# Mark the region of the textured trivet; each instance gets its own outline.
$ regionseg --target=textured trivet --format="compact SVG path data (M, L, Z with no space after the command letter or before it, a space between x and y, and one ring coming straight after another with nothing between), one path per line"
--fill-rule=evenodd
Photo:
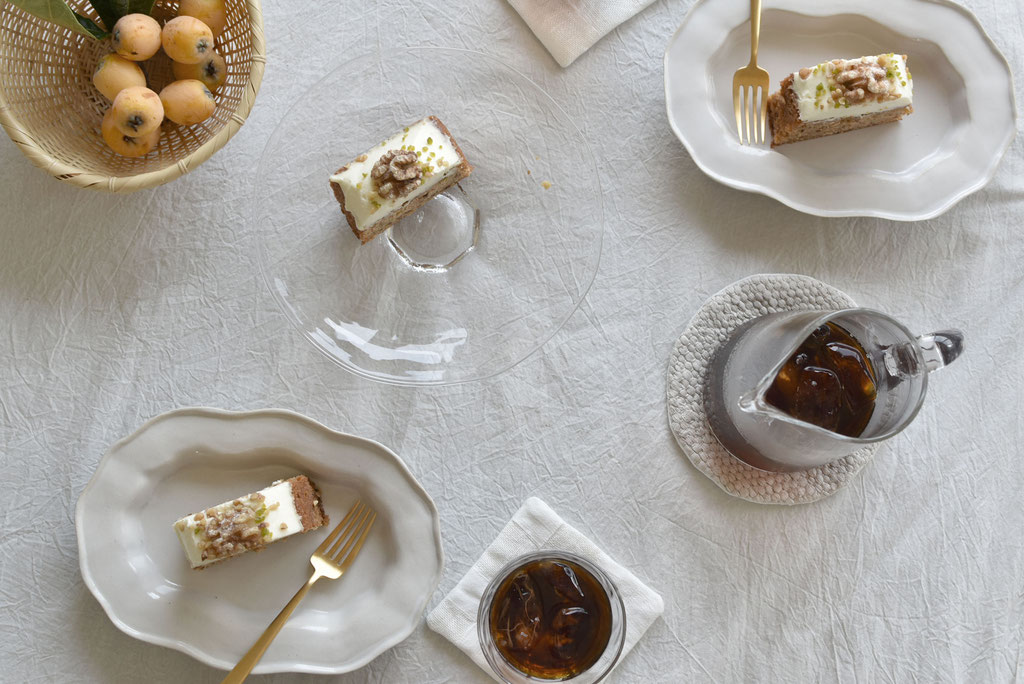
M749 277L732 284L717 293L701 306L675 344L670 357L667 378L668 419L676 439L694 466L729 494L758 503L785 504L809 503L827 497L849 482L875 454L879 444L870 445L846 457L806 471L783 473L766 472L750 466L735 458L719 444L707 423L703 402L705 370L714 352L736 327L758 316L781 311L849 308L857 305L848 295L824 283L806 276L786 274L763 274Z

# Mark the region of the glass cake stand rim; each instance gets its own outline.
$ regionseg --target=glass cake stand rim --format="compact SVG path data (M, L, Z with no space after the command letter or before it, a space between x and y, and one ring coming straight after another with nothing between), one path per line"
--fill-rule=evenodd
M463 378L430 380L414 380L371 372L354 365L345 363L322 346L307 329L293 307L281 295L270 272L265 246L256 233L257 263L262 279L282 314L291 324L319 353L350 374L386 385L409 387L436 387L462 385L486 380L507 372L535 354L559 332L580 307L595 282L601 264L606 218L603 186L596 157L592 145L570 114L536 81L521 71L495 56L484 52L465 48L421 44L404 46L400 50L404 52L454 52L485 59L508 70L533 87L572 128L587 151L597 192L596 203L598 214L595 239L594 265L580 291L579 295L566 312L548 332L538 338L529 350L515 358L488 371L470 374ZM305 94L319 87L348 66L380 51L366 51L335 66L303 91L274 126L264 145L257 163L257 178L277 131ZM251 207L259 206L259 184L253 184Z

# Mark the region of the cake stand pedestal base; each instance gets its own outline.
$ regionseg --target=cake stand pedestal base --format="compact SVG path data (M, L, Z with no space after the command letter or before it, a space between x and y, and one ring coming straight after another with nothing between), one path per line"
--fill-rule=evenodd
M411 267L423 271L444 272L451 268L476 246L480 231L480 213L459 185L434 198L415 213L403 219L387 232L388 243L399 257Z

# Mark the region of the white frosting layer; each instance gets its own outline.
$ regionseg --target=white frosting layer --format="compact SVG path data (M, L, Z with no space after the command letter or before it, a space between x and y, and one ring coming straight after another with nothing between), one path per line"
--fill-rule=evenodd
M899 97L879 102L875 97L869 97L862 102L854 103L837 102L830 96L835 85L834 72L859 62L876 63L880 56L872 56L849 60L841 60L842 64L837 66L832 62L827 62L808 68L810 72L806 78L801 77L799 72L794 72L792 89L796 96L801 121L808 122L847 117L854 117L884 111L902 108L912 104L913 82L902 55L890 54L886 56L886 76L892 93Z
M353 215L358 230L362 231L414 199L424 194L443 180L458 172L457 168L461 161L452 141L434 122L428 118L419 121L392 136L365 153L365 161L352 161L343 172L331 176L330 180L342 188L345 199L345 209ZM417 151L424 181L409 194L395 199L385 199L376 193L370 173L374 165L388 150L404 148Z
M266 521L271 536L265 541L269 543L302 531L303 527L301 518L297 512L290 482L284 481L259 491L265 498L265 504L267 508Z
M261 504L267 508L265 520L269 534L263 537L265 543L271 543L285 537L302 532L303 527L301 518L296 510L291 485L289 481L279 481L257 492L265 498ZM202 553L198 546L203 533L196 533L197 522L194 518L195 514L190 514L175 522L174 528L193 568L205 566L222 559L220 557L202 560ZM215 511L228 511L233 508L234 499L212 507ZM239 498L246 500L250 495Z

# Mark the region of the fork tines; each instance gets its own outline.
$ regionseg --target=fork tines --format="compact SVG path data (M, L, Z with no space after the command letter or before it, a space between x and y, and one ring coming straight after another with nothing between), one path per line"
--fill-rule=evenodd
M738 134L741 144L762 144L766 142L766 135L767 95L764 88L757 86L741 84L736 84L734 88L733 99Z
M344 566L353 561L358 554L374 522L376 513L368 506L359 500L349 511L345 517L315 551L338 565Z

